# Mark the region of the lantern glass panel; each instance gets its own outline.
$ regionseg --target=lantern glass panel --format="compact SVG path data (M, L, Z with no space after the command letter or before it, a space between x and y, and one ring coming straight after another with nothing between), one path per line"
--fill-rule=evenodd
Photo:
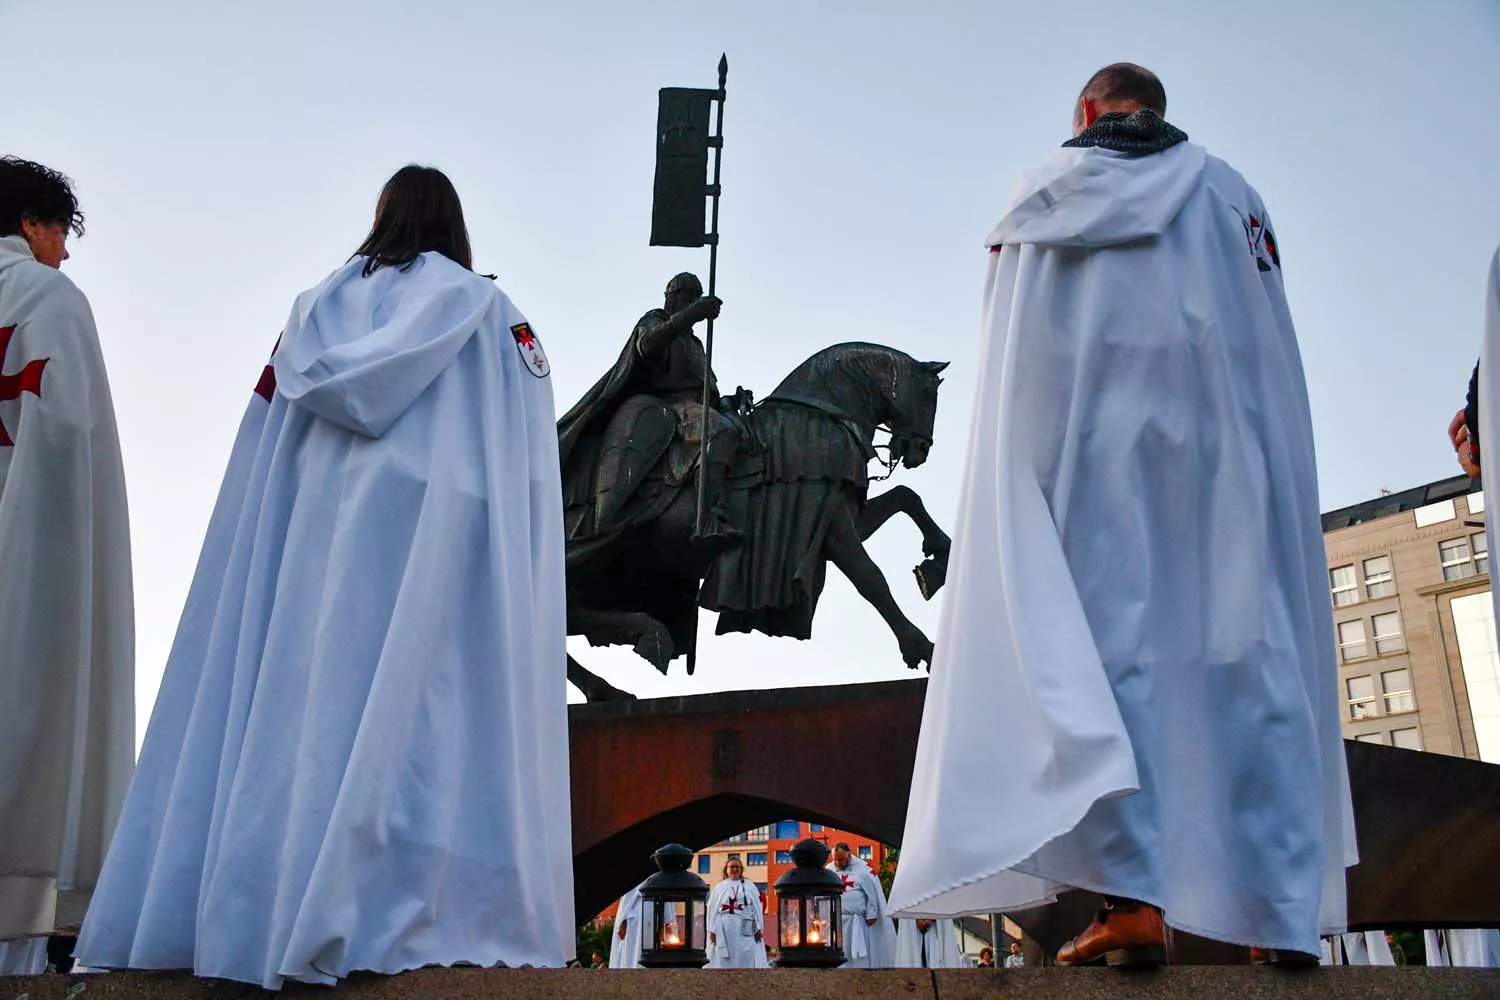
M841 921L839 911L838 899L827 897L817 897L807 901L810 905L808 917L807 943L808 947L841 948Z
M783 896L779 898L778 933L780 947L785 948L801 947L802 942L802 917L803 899Z

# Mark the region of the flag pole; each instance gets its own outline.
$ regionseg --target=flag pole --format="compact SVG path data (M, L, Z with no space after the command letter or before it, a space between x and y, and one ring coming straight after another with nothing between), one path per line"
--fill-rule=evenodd
M726 54L722 54L718 66L718 83L715 133L707 141L714 151L713 180L706 193L712 199L711 224L706 240L710 249L710 258L707 294L713 296L716 290L719 212L722 150L723 146L723 119L728 67ZM711 405L712 367L714 343L714 317L708 317L705 330L705 364L700 425L700 447L695 527L698 534L705 533L707 526L707 479L708 413ZM690 656L689 673L692 673L692 660L696 657Z

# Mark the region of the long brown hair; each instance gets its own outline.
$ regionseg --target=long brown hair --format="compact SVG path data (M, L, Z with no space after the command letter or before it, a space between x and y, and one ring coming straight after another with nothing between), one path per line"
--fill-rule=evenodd
M472 271L472 253L460 199L451 181L437 168L410 164L399 169L383 187L373 228L352 257L365 256L364 275L368 276L383 266L406 268L423 252L435 251Z

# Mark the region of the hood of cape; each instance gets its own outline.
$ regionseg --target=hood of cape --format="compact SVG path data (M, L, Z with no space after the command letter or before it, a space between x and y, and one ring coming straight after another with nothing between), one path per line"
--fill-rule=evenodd
M501 294L493 283L435 252L424 252L405 268L383 267L367 277L363 275L364 257L354 259L297 299L274 359L278 391L294 403L348 429L370 437L380 437L445 370L480 327Z
M1103 247L1160 235L1171 224L1198 184L1209 159L1205 150L1147 111L1129 117L1143 116L1144 130L1159 132L1168 148L1144 154L1108 147L1109 138L1100 139L1101 144L1065 148L1045 166L1022 176L1010 208L988 237L987 246L1016 245ZM1101 122L1101 131L1122 131L1132 120Z

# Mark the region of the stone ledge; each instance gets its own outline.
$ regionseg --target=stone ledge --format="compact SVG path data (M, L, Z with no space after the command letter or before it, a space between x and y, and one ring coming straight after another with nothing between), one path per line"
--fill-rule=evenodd
M852 997L909 1000L1173 1000L1214 996L1239 1000L1489 1000L1500 995L1500 970L1351 967L1294 971L1236 967L1181 967L1151 971L1126 971L1102 968L1006 970L886 970L640 971L431 969L391 977L353 976L334 989L296 984L285 989L285 995L333 1000L675 1000L755 1000L790 997L800 1000L848 1000ZM102 1000L256 1000L272 994L246 985L197 979L183 973L126 973L80 976L0 977L0 1000Z

